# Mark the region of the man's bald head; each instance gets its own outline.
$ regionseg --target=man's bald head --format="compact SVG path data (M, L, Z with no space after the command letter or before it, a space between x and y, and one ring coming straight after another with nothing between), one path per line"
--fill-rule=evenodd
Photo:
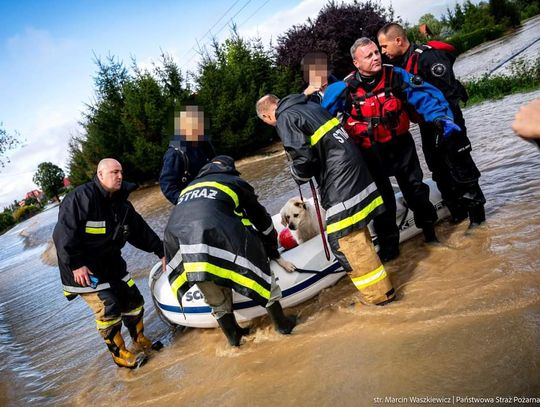
M107 192L112 193L117 191L121 189L123 177L122 168L120 162L115 159L111 158L106 158L101 160L98 164L97 171L97 176L99 181L102 186Z
M272 94L267 94L259 99L256 104L256 110L258 117L266 123L270 125L275 126L277 121L275 114L276 109L279 102L279 98Z

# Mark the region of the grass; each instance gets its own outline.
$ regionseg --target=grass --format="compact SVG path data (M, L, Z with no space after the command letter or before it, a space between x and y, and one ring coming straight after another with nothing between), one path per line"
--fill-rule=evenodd
M509 73L489 76L486 74L479 78L464 83L468 93L469 99L466 105L473 105L486 100L495 100L511 94L532 91L540 88L540 56L534 60L518 59L510 63Z

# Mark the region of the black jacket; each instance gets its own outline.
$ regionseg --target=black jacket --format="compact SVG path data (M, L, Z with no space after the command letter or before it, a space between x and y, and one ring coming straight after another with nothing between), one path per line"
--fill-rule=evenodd
M212 146L209 141L201 141L196 143L188 142L176 136L170 143L168 148L163 158L163 164L159 179L161 191L164 195L172 204L176 204L181 190L187 186L194 178L202 167L216 155Z
M384 210L382 200L357 147L352 142L337 118L332 117L330 113L319 105L312 102L307 102L304 94L288 95L280 101L276 110L277 124L277 131L289 156L292 160L291 173L298 183L307 182L312 176L317 180L321 197L321 203L326 211L327 231L329 241L333 248L338 248L338 239L354 231L365 227L373 217Z
M181 305L181 298L192 282L213 281L220 285L231 288L265 306L270 297L271 273L267 257L277 257L277 235L270 216L259 202L253 188L240 177L234 166L232 158L225 156L219 156L224 164L212 162L204 166L193 182L183 190L166 226L164 239L168 264L173 270L169 277L173 289Z
M454 112L459 108L459 101L467 102L468 96L465 88L455 76L453 69L453 65L455 61L455 57L449 52L418 44L411 44L410 48L404 56L398 60L389 62L405 69L409 60L415 53L419 54L417 66L418 74L425 81L431 84L441 90Z
M59 210L58 221L54 229L53 238L56 247L60 272L64 291L69 298L71 294L84 293L98 291L129 280L125 262L121 255L121 250L127 241L137 248L149 252L154 252L159 258L163 257L163 246L161 240L136 211L131 203L127 200L129 193L136 189L135 184L123 182L121 189L110 196L102 187L96 176L94 180L76 188L64 198ZM72 271L86 265L99 280L98 288L83 287L75 283Z

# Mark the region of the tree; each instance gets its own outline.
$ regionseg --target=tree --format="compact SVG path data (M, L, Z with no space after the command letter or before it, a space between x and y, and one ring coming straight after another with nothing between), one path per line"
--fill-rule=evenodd
M18 134L14 135L9 134L5 129L1 127L3 123L0 123L0 167L4 167L7 162L8 164L9 160L5 155L8 150L12 149L18 145L20 145L20 141L17 139Z
M65 175L62 169L55 165L49 162L43 162L38 165L37 172L34 174L33 179L34 183L38 185L49 199L53 197L59 200L59 194L63 186L63 182Z
M189 92L179 68L169 56L162 54L160 63L156 64L150 69L140 69L134 59L130 70L112 56L104 60L96 59L98 71L94 81L96 95L94 103L87 105L81 124L85 133L72 138L69 145L70 155L69 169L71 182L76 186L91 179L100 160L107 157L115 158L122 163L125 177L132 181L143 183L156 180L161 167L162 157L174 129L173 120L174 112L190 98Z
M276 61L278 65L285 66L296 72L300 72L301 59L309 52L323 52L327 54L330 68L336 76L342 78L351 72L354 68L350 54L350 48L356 39L364 36L376 40L377 31L386 23L393 20L393 8L387 9L378 3L370 0L361 3L355 0L352 4L338 3L332 1L323 7L314 21L308 19L306 24L295 26L279 37L276 49L277 56Z
M231 38L225 40L223 44L213 43L213 55L205 54L199 68L199 74L196 78L198 89L196 97L197 104L204 107L205 117L210 118L210 133L212 142L217 151L221 153L239 157L269 143L275 133L272 129L265 125L256 117L255 108L255 102L261 96L276 89L280 81L276 79L276 75L269 52L266 51L259 40L246 40L240 37L233 26Z

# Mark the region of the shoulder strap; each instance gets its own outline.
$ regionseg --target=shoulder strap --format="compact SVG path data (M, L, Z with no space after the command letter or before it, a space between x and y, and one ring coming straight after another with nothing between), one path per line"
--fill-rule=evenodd
M169 144L169 147L173 148L180 157L182 158L183 162L183 170L184 168L183 174L180 181L183 183L187 182L190 178L189 165L189 159L186 153L182 148L179 140L171 140Z

